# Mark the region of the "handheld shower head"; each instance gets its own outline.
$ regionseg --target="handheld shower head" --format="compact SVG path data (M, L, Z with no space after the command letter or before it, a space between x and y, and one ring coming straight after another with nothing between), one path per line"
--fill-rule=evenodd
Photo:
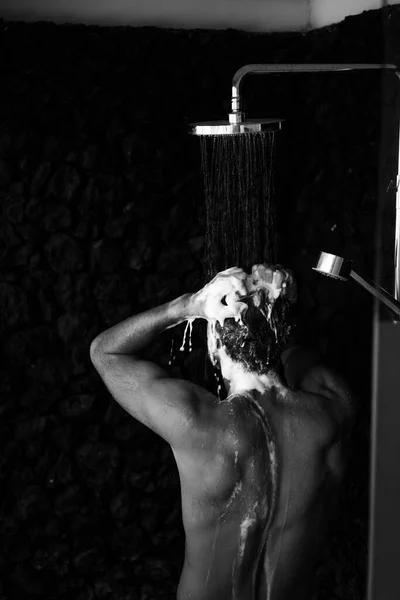
M323 252L321 252L318 261L317 266L312 269L323 275L342 281L347 281L351 278L391 309L396 314L400 317L400 303L384 289L374 282L363 278L352 270L352 262L339 256Z
M329 253L321 252L318 261L317 266L312 269L323 275L343 281L348 281L352 270L352 262L348 261L341 257Z

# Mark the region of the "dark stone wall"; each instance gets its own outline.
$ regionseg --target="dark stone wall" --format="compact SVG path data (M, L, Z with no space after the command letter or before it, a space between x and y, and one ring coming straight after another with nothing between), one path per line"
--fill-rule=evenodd
M184 541L180 513L179 481L170 449L163 441L129 417L110 398L89 361L89 343L101 331L132 314L199 287L203 279L204 214L198 141L186 134L189 122L223 118L229 110L231 77L238 67L251 62L397 62L400 54L400 12L395 8L350 18L340 25L305 34L248 34L235 31L179 31L150 28L106 28L1 22L0 169L1 228L0 233L0 389L0 474L2 481L0 521L0 597L9 600L35 597L88 600L95 598L173 599L183 561ZM353 284L341 284L318 277L311 269L321 249L354 258L361 274L374 277L376 219L379 194L394 175L395 128L383 125L395 115L397 97L394 82L384 82L378 73L299 75L247 79L243 89L249 115L284 116L288 121L279 137L276 171L276 188L281 262L295 271L300 287L299 317L304 341L318 348L352 384L360 404L343 507L320 571L321 598L362 599L365 587L368 474L368 434L371 369L372 302L366 293ZM394 205L389 202L384 221L382 285L391 286ZM149 349L149 357L167 366L171 339L169 332ZM184 374L205 354L197 341L194 352L177 362Z

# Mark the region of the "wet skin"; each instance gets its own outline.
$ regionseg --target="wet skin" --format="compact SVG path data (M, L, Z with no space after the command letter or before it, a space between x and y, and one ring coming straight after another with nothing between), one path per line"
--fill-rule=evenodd
M310 393L291 390L284 396L274 388L261 394L240 394L221 402L215 401L203 416L203 426L193 433L191 447L183 452L173 450L181 480L183 521L186 535L185 563L178 590L178 600L268 600L311 600L313 592L315 563L323 547L331 503L342 477L344 462L340 440L350 408L341 383L337 384L338 396L326 397L325 384L328 378L331 394L335 387L335 377L324 369L320 370L314 368L306 387L314 391ZM271 485L275 473L277 485ZM276 458L275 465L271 463L271 456Z
M287 349L282 357L285 387L275 377L250 373L228 359L223 347L213 344L209 346L219 360L224 379L230 383L227 389L236 394L221 402L206 390L188 381L171 379L159 365L141 359L138 354L162 332L176 324L200 318L210 323L240 316L243 304L239 298L248 292L245 283L248 277L243 270L234 267L221 273L196 294L186 294L161 306L131 317L100 334L91 344L90 353L92 362L113 397L131 415L169 443L174 454L181 479L183 520L186 534L185 563L178 590L178 600L310 600L314 565L321 549L332 500L341 480L343 471L342 440L346 437L352 414L350 395L344 381L308 358L302 349ZM282 285L291 281L284 272L265 265L254 265L251 277Z

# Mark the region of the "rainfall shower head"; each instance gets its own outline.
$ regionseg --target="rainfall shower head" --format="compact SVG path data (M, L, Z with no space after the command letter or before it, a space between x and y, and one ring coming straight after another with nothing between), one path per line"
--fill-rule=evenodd
M400 303L391 295L385 290L373 281L363 278L352 269L352 261L346 260L339 256L323 252L321 252L318 261L317 266L312 269L323 275L342 281L347 281L351 278L388 307L398 316L400 316Z
M241 122L219 121L215 121L196 123L190 124L189 132L193 135L202 136L229 135L251 134L274 131L281 129L282 119L263 118L265 119L249 119Z

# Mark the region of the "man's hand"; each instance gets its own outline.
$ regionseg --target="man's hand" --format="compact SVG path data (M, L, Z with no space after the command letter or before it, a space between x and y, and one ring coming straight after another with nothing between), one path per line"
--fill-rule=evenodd
M247 304L240 301L240 297L248 295L248 291L246 285L247 274L240 268L236 267L232 267L217 274L212 281L205 285L200 291L193 295L193 311L196 317L206 319L210 321L218 320L222 327L225 319L230 318L240 319L242 311L247 309Z

